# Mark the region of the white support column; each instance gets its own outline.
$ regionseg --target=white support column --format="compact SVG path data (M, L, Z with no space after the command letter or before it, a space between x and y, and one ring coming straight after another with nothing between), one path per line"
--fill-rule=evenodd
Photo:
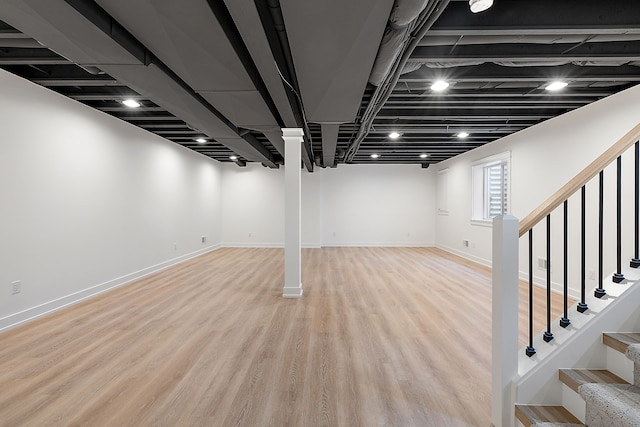
M511 427L515 425L515 396L514 383L518 370L518 258L519 224L518 219L509 215L495 217L493 221L492 266L492 419L494 427Z
M283 297L288 298L300 298L303 294L301 279L301 150L303 139L303 130L298 128L282 129L285 146L285 262L285 279Z

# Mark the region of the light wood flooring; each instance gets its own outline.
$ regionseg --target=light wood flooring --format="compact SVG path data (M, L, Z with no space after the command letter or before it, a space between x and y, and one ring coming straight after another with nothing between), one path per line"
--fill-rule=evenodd
M303 299L281 299L283 279L283 251L279 249L221 249L58 312L0 334L0 426L334 426L490 426L490 367L491 337L490 270L433 248L325 248L303 250ZM537 298L537 310L544 310L544 294L541 289Z

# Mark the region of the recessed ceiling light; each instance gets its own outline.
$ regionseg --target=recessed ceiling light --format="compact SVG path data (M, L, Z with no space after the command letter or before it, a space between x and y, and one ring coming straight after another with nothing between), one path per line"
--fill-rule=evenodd
M449 83L443 80L438 80L433 83L431 87L432 90L437 92L442 91L449 87Z
M428 154L420 154L420 158L424 159L428 157Z
M136 108L140 107L140 103L133 99L127 99L123 101L121 103L130 108Z
M560 90L564 88L568 85L568 83L561 81L554 81L545 87L546 90L552 91L556 91Z
M202 138L197 138L195 141L202 144L207 142L206 139Z
M235 161L239 158L238 157L234 155L233 155L229 157L230 160Z
M468 137L469 135L468 133L463 131L463 132L458 133L457 136L459 138L463 139Z
M489 8L493 5L493 0L469 0L469 4L471 12L476 13L481 12L488 9Z
M389 134L389 138L394 139L396 139L400 137L400 133L394 131Z
M371 154L370 157L374 159L376 159L380 157L379 154Z

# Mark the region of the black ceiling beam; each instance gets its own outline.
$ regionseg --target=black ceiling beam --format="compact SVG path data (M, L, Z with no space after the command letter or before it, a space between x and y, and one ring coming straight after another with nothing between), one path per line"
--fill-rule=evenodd
M46 87L63 87L67 86L90 87L119 86L124 86L123 84L111 78L102 76L94 78L86 78L82 79L76 78L47 78L33 79L32 82L33 82Z
M459 45L452 51L452 46L417 46L411 56L409 62L437 62L454 63L458 61L483 60L487 62L496 61L620 61L628 62L640 60L640 41L623 41L625 42L586 43L576 47L567 52L567 50L576 44L540 44L520 43Z
M303 129L305 136L303 143L304 149L302 155L304 164L309 172L313 172L314 157L311 136L306 119L295 69L279 0L254 0L255 5L274 59L281 77L284 81L282 82L296 121L299 127Z
M145 65L153 64L157 67L217 118L237 135L244 140L260 154L262 162L272 168L278 168L278 161L265 146L255 139L253 135L244 133L203 97L195 91L171 69L151 52L107 12L96 3L92 1L78 0L63 0L132 55Z
M123 105L122 106L112 107L93 107L99 110L105 112L119 112L130 113L131 108ZM163 108L155 106L141 106L135 109L138 112L166 112Z
M527 30L536 30L545 31L550 34L606 34L606 31L640 29L640 2L633 0L617 0L613 3L597 0L540 0L532 1L510 0L495 1L494 6L486 12L476 14L470 13L468 2L452 1L432 27L433 31L444 30L457 31L456 35L464 35L463 31L508 29L514 34L523 34Z
M137 100L146 98L132 92L133 93L125 93L121 94L113 93L99 93L101 94L93 93L88 94L86 93L69 93L65 96L80 101L99 101L122 100L132 98Z
M465 67L455 67L447 69L433 69L424 67L400 77L399 82L427 82L445 77L452 81L497 82L503 83L512 81L531 82L543 82L560 77L570 81L640 81L640 67L628 65L613 67L604 66L600 67L584 67L570 64L552 67L507 67L490 63L486 63L481 65ZM449 92L455 89L454 85ZM426 89L430 85L425 85Z
M381 119L386 118L396 118L420 120L427 118L435 121L435 117L441 118L456 117L475 118L479 118L483 120L487 118L483 109L452 109L444 108L405 110L400 110L384 108L379 112L377 117ZM491 119L494 120L499 117L502 118L520 118L529 117L535 119L549 118L555 116L558 111L553 111L545 114L537 110L533 111L525 110L516 111L508 109L502 110L493 110L491 114Z
M284 121L281 116L263 80L257 67L254 62L248 49L245 44L239 31L235 24L231 15L223 1L219 0L206 0L209 6L242 64L257 91L258 91L278 125L281 128L285 127Z
M485 98L498 99L508 97L515 97L519 99L537 98L543 100L551 98L572 98L577 97L598 99L596 98L609 96L612 92L602 90L602 88L596 88L592 89L586 88L577 88L569 87L561 92L536 92L516 93L511 89L498 88L494 88L490 91L466 90L447 91L446 98ZM391 95L390 99L394 101L394 98L421 99L427 98L436 99L443 99L442 95L429 90L410 90L405 87L396 87ZM370 96L365 99L370 99Z
M414 104L397 104L397 105L386 103L384 108L388 110L401 111L401 110L412 111L417 111L452 110L460 109L467 110L470 108L470 104L478 104L481 106L471 108L480 108L484 111L478 113L485 115L489 113L485 110L509 109L513 110L530 109L542 109L546 110L575 108L585 103L580 103L579 105L567 103L546 104L538 103L521 103L523 104L507 103L494 104L486 102L466 103L444 103L434 102Z
M408 108L412 106L427 106L432 105L436 106L457 105L470 105L470 104L515 106L520 105L529 105L533 106L538 105L584 105L589 103L588 99L581 98L573 99L568 99L568 97L560 97L556 99L529 99L521 97L492 99L491 101L484 100L480 98L456 98L452 99L444 98L433 98L397 97L389 100L385 105L397 108Z

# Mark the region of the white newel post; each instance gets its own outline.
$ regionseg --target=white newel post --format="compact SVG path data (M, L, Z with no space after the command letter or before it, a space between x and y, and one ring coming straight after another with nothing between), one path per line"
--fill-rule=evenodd
M519 223L518 218L508 215L494 217L493 223L492 266L492 420L495 427L511 427L515 425L515 392L513 384L518 372L518 258Z
M303 130L298 128L282 129L285 146L285 263L285 279L283 297L288 298L300 298L303 294L301 279L301 150L303 139Z

